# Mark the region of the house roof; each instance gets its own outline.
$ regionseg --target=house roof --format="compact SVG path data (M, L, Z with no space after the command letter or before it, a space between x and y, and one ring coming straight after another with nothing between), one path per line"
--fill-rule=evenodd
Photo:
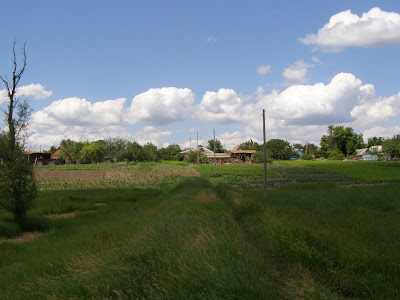
M356 150L356 154L357 156L361 156L369 152L369 149L367 148L361 148L363 149L358 149Z
M187 154L191 151L196 151L196 149L205 155L209 158L213 158L214 156L214 152L205 147L201 146L199 146L199 147L195 149L191 149L180 152L182 154ZM227 153L215 153L215 157L218 158L230 158L230 155Z
M382 145L378 145L376 146L371 146L369 149L370 151L375 153L379 153L383 151L383 147Z
M243 150L239 149L240 147L241 146L237 146L235 147L229 152L237 154L243 153L246 154L251 154L256 152L256 150Z

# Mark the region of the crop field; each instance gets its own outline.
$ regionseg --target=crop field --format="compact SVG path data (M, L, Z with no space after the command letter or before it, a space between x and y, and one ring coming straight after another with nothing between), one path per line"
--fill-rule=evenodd
M176 165L161 164L153 163L141 163L137 165L124 165L116 166L112 164L84 165L66 165L51 167L40 167L35 170L35 175L38 183L39 189L72 189L95 188L109 188L135 186L144 186L164 184L175 183L187 177L199 176L199 173L193 168Z
M28 222L18 225L14 223L10 214L0 209L0 299L235 299L400 299L400 168L400 164L393 163L333 162L291 162L268 164L268 199L264 198L262 185L263 165L217 165L217 177L212 165L195 166L184 163L148 163L133 165L79 165L39 167L35 170L40 190L35 208L28 212Z

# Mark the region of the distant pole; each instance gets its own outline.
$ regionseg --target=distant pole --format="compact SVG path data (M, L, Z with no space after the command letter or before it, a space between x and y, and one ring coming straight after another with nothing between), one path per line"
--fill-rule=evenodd
M265 120L265 109L263 109L263 137L264 145L263 147L264 151L263 155L264 169L264 194L266 200L267 198L267 164L266 145L266 139Z
M198 141L198 130L197 133L197 149L196 147L197 154L197 164L199 164L199 150L198 146L199 148Z
M216 155L215 150L216 152L216 146L215 141L216 143L215 138L215 129L213 129L214 145L214 151L213 149L214 153L214 176L216 176Z
M191 144L191 138L189 138L190 142L190 146L189 151L193 150L192 149Z

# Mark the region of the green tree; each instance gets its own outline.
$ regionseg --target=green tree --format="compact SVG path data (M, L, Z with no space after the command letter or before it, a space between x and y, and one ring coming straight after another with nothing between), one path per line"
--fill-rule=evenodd
M124 139L117 137L115 138L109 138L105 140L104 140L106 148L105 155L105 157L111 161L118 160L116 161L120 160L118 158L122 156L124 151L126 150L128 145L128 141Z
M85 143L81 142L77 142L69 139L65 139L60 142L60 146L62 150L60 156L60 157L66 161L66 163L79 163L80 156L81 156L80 152L83 147L84 147Z
M143 161L144 159L143 148L141 145L134 141L135 142L128 142L128 144L125 150L119 152L117 159L121 161Z
M190 162L196 163L197 161L197 155L198 151L191 151L188 153L188 157L187 161ZM209 160L207 156L200 152L199 155L199 163L201 164L205 164L209 163Z
M385 139L385 140L383 143L383 152L387 155L388 155L393 159L399 159L400 157L400 135L396 135L389 139Z
M272 139L266 142L267 154L270 153L269 157L274 160L286 160L290 159L293 155L292 149L289 142L279 139Z
M301 152L305 152L305 146L303 146L303 145L299 143L296 143L292 145L292 149L297 149L303 151Z
M183 155L179 153L183 151L182 150L180 146L176 144L171 144L164 148L162 148L158 151L161 159L164 160L181 160L183 159Z
M106 152L106 145L104 141L100 140L95 142L90 143L86 143L80 150L80 161L84 163L95 163L99 162L103 160Z
M383 137L379 137L373 136L375 137L368 138L367 146L369 149L372 145L373 146L383 145L384 141L384 138Z
M260 164L264 162L263 159L263 151L258 151L252 155L252 160L254 160L254 162L259 163L260 163ZM271 157L270 158L270 153L267 149L267 163L272 163L273 161Z
M143 160L146 161L160 161L160 157L159 156L157 147L153 144L151 143L147 143L142 147L143 151Z
M329 125L327 134L321 137L320 146L320 152L323 157L328 158L332 151L338 150L345 156L353 154L357 149L365 147L362 134L355 134L353 128L349 127L337 126Z
M22 222L26 220L26 212L34 205L34 201L37 195L37 189L32 164L28 162L24 154L24 136L27 128L31 110L27 101L17 97L17 88L26 67L26 57L25 44L22 50L23 57L21 69L18 69L18 63L15 48L16 41L13 45L13 67L12 76L10 80L5 76L0 76L0 78L4 85L8 100L8 109L4 111L4 115L7 126L0 135L0 156L2 159L2 164L0 164L0 206L14 214L14 219L18 222Z
M245 150L250 150L263 151L263 147L262 143L261 145L256 142L255 142L251 139L239 145L240 149Z
M227 152L223 147L222 143L217 139L215 141L215 153L223 153ZM212 139L210 140L208 140L207 148L212 151L214 151L214 140Z

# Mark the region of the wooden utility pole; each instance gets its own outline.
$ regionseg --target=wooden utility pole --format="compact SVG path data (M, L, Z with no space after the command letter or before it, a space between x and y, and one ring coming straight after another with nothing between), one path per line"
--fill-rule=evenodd
M197 133L197 149L196 147L197 155L197 166L199 163L199 150L198 146L199 148L198 141L198 130Z
M214 150L213 148L214 154L214 176L216 176L216 155L215 150L216 152L216 146L215 141L216 143L215 138L215 129L213 129L214 146Z
M267 164L266 145L266 139L265 120L265 109L263 109L263 115L262 113L263 119L263 142L264 140L263 147L264 151L263 155L264 169L264 195L266 200L267 198Z

